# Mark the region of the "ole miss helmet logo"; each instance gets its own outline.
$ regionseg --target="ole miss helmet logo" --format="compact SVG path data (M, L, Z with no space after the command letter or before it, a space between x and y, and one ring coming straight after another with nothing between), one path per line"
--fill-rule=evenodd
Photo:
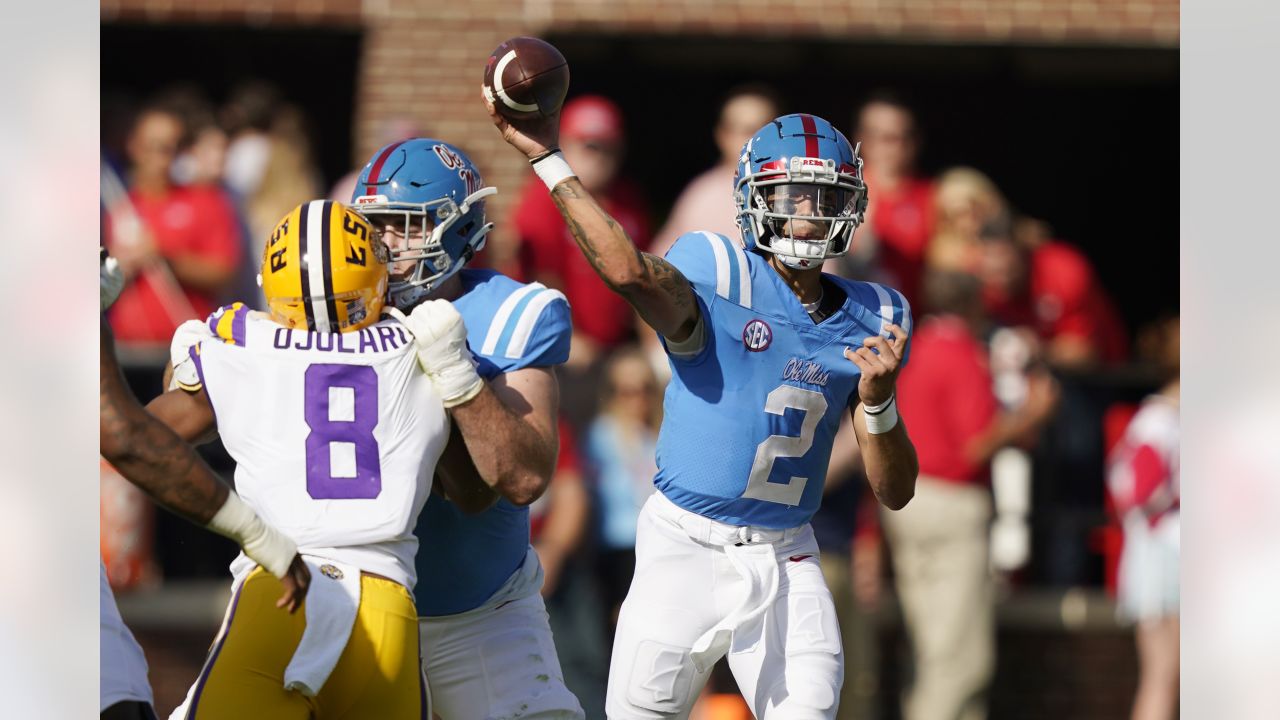
M750 352L759 352L768 348L772 341L772 331L767 323L759 319L754 319L747 323L743 330L742 339L745 346Z

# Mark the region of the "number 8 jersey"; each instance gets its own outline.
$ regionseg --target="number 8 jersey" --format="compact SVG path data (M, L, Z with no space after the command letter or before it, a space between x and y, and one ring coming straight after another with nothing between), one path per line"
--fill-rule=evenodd
M191 347L189 352L214 411L223 444L236 462L236 491L267 522L295 540L300 551L352 564L414 588L415 523L430 491L435 465L447 441L449 426L441 401L417 363L410 333L395 320L388 319L355 332L328 334L287 328L238 303L215 312L207 321L215 336Z
M865 338L882 333L889 322L911 331L910 309L904 297L894 289L824 274L824 285L837 287L846 295L841 307L816 325L777 272L761 257L723 236L708 231L682 235L665 257L689 280L700 304L706 329L706 345L691 358L669 354L673 377L666 391L663 422L657 448L657 488L679 507L725 523L779 529L806 524L819 506L833 440L845 412L856 403L860 370L842 355L845 347L860 347Z

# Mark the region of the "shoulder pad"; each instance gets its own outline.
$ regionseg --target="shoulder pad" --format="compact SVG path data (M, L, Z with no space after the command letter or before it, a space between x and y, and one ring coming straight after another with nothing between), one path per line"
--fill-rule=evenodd
M667 253L666 259L686 277L706 303L710 303L712 296L717 296L748 309L752 307L752 290L748 260L745 249L738 243L722 235L706 231L699 231L683 234Z

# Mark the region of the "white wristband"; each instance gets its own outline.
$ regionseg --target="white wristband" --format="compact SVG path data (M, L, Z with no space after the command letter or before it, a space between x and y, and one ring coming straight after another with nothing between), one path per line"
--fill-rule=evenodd
M292 540L264 522L235 492L231 492L224 504L207 524L208 529L235 540L241 547L246 555L278 578L284 577L297 551L296 545Z
M559 183L575 175L560 151L556 150L549 154L531 162L531 166L537 175L544 183L549 190L553 190Z
M887 401L878 405L870 406L864 405L864 415L868 434L880 434L887 433L897 425L899 417L896 406L896 395L892 395Z

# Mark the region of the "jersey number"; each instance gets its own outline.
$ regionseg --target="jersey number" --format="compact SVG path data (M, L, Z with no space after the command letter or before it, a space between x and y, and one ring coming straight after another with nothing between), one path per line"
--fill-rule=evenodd
M828 402L822 393L782 384L767 396L764 410L768 413L783 416L788 408L801 411L803 418L799 436L772 435L758 446L747 485L742 497L779 503L790 506L798 505L809 478L792 477L786 482L768 482L777 457L799 457L807 453L812 444L817 425L827 409Z
M380 451L373 432L377 424L378 376L373 367L341 364L313 364L306 369L304 385L304 419L310 430L305 442L306 485L309 495L315 499L369 499L378 497L381 490Z

